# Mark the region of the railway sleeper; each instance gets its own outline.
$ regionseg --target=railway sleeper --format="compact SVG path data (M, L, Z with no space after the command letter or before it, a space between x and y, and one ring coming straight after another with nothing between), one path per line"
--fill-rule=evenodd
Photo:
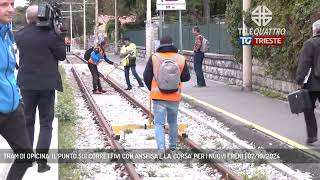
M129 130L140 129L154 129L154 125L153 123L149 125L145 124L136 124L118 125L114 125L113 124L112 129L115 135L114 137L117 141L118 140L120 139L120 135L121 131ZM187 137L185 130L188 126L186 123L179 123L178 126L178 132L179 136L183 137ZM167 131L169 129L169 125L167 124L165 124L164 127Z

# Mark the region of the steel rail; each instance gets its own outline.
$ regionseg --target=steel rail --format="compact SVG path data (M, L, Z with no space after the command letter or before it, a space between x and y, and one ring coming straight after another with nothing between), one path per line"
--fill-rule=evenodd
M103 116L103 114L96 104L94 100L87 89L85 85L81 79L80 76L76 70L72 67L71 70L75 79L76 79L78 86L85 96L91 109L95 114L97 120L101 127L103 131L109 138L110 139L108 139L111 144L112 148L117 150L120 152L124 152L125 149L123 147L115 138L115 134L113 133L112 129L108 123L106 122L110 122ZM139 175L136 171L135 166L131 163L124 163L125 168L129 175L132 180L139 180L141 179ZM72 64L71 60L66 59L68 63Z
M137 100L132 97L132 96L110 77L106 78L103 76L101 77L107 82L115 89L127 99L137 107L141 108L143 112L145 115L149 115L150 112L149 112L148 108L147 108ZM225 166L226 165L220 163L216 163L212 162L207 164L216 169L221 173L222 173L225 179L230 180L241 180L242 178L238 174L234 172L229 168ZM183 137L179 135L180 140L188 146L194 150L195 150L199 152L204 152L200 145L199 145L188 137ZM152 115L153 118L153 113L151 113Z
M134 98L125 90L112 78L109 75L107 79L103 74L100 73L100 74L104 80L108 83L117 91L121 94L134 105L137 107L141 108L144 114L149 116L150 112L149 112L148 108L147 108L137 100ZM221 163L217 163L212 161L212 163L208 163L208 165L215 169L216 169L223 175L224 179L229 180L242 180L243 178L239 175L223 164ZM188 146L195 151L200 152L204 152L200 145L199 145L188 137L185 137L179 136L179 139ZM75 56L85 62L82 58L76 55ZM152 119L153 117L153 113L151 113Z
M288 167L284 165L279 162L280 163L271 163L270 165L280 171L281 171L293 179L299 179L295 172L291 169ZM207 124L208 123L200 122L203 123L216 132L225 138L233 142L234 142L241 147L243 148L247 147L234 141L234 139L230 138L224 134L220 132L217 132L218 131ZM119 87L114 88L117 89L119 91L123 91L128 95L130 96L126 96L131 98L129 99L133 99L130 95L119 86ZM112 78L105 78L103 74L100 73L103 78L109 83L110 81L110 83L114 80L109 80ZM183 108L182 113L183 113L193 118L194 118L190 113L186 113L186 110L184 109ZM142 105L141 110L142 108L145 113L150 111L146 108ZM73 54L74 55L79 58L82 62L87 62L80 57L80 56ZM252 151L254 153L258 153L258 151L253 150L250 148L246 148ZM312 155L303 150L301 150L301 151L310 155ZM130 102L134 104L134 100L130 100ZM184 140L183 136L179 138L182 140ZM142 90L146 92L146 90L142 89ZM195 120L199 122L199 120L197 119ZM149 116L149 113L146 114ZM150 115L153 117L153 114ZM191 148L193 147L191 146L190 146ZM219 164L218 162L217 165ZM223 168L222 166L221 168Z

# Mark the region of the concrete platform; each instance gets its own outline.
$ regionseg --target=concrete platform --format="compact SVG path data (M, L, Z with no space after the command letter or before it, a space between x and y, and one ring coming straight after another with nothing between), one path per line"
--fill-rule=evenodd
M58 180L58 163L49 163L50 167L51 165L51 170L44 173L38 173L37 170L38 166L35 162L32 167L28 168L22 180L46 179L47 180ZM51 149L58 149L58 119L55 118L53 122L53 132L52 136ZM11 164L5 163L0 163L0 179L6 179L7 174L11 166ZM39 124L39 120L38 113L37 111L35 126L35 133L34 148L35 150L37 139L38 141L39 128L40 130ZM0 149L10 149L10 147L2 136L0 136Z

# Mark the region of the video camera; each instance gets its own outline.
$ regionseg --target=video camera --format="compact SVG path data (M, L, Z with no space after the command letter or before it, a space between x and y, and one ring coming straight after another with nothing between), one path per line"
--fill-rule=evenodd
M37 16L39 20L39 21L36 25L43 28L49 29L53 29L56 33L56 34L60 35L66 32L66 28L65 30L62 23L62 19L63 19L59 4L55 3L51 4L42 4L38 6L38 12Z

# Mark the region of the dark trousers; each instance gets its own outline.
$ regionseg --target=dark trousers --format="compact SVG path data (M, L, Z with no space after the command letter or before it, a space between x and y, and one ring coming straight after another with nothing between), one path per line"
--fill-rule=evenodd
M306 125L307 131L307 135L309 138L313 137L317 137L317 123L314 112L315 104L315 103L317 99L320 100L320 92L312 92L310 91L309 93L312 105L313 105L313 109L305 111L304 114Z
M52 124L54 117L55 90L27 90L21 89L21 93L25 104L25 114L28 133L29 138L32 146L34 141L34 130L36 110L38 106L39 113L40 131L36 148L37 153L47 154L49 150L51 142L52 136ZM48 161L45 159L37 159L37 163L44 163Z
M92 79L93 91L96 91L97 90L97 86L99 91L102 90L101 82L100 81L99 76L100 78L99 72L97 68L97 65L93 64L88 64L88 66L92 76Z
M200 86L206 86L206 85L203 73L202 66L204 57L204 53L200 52L195 52L193 56L194 64L194 69L196 74L197 80L197 85Z
M16 111L6 114L0 113L0 133L6 140L12 149L14 153L33 153L31 144L28 137L27 133L26 124L24 113L24 106L21 102ZM28 167L32 166L33 159L16 159L12 165L9 172L7 176L7 180L21 180L24 175Z
M124 69L126 82L128 87L132 87L130 82L129 73L130 67L132 72L132 73L135 78L140 86L143 86L143 84L138 74L137 73L135 67L137 66L125 66Z
M66 52L70 52L70 48L71 46L70 45L66 45Z

